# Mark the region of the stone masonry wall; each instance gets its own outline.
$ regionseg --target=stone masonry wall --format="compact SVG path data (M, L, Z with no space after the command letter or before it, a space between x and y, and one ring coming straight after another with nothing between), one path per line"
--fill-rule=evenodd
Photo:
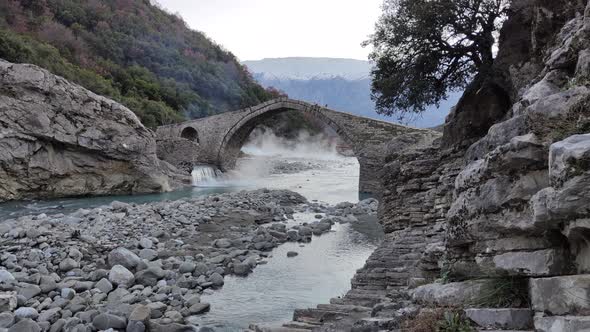
M198 143L182 138L175 138L177 139L156 140L157 148L157 154L158 158L167 162L173 165L180 170L190 174L193 168L198 162L198 157L200 154L200 146Z
M341 139L351 147L360 164L360 177L359 186L361 192L366 193L378 194L381 190L378 175L384 163L384 148L391 138L407 133L430 134L431 130L411 128L396 124L332 110L301 101L284 98L278 98L253 107L188 121L178 124L158 127L156 134L161 148L166 151L158 152L163 158L177 165L195 163L215 165L223 171L234 167L241 148L254 128L266 118L277 113L289 111L305 112L335 130ZM178 148L188 152L184 161L182 159L183 154L172 151L182 132L187 127L194 129L199 137L198 150L191 152L185 149L188 145L183 142Z

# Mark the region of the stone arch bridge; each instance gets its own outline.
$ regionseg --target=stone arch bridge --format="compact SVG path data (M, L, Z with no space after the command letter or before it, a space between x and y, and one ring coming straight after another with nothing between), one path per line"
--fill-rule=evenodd
M157 127L158 156L178 167L189 170L195 165L202 164L214 165L223 170L231 169L235 164L241 148L254 128L264 119L281 112L290 111L298 111L310 114L336 131L340 138L351 147L360 164L360 177L359 190L364 193L378 193L380 170L384 164L385 148L387 143L396 136L407 133L422 130L332 110L305 102L281 97L253 107L170 125Z

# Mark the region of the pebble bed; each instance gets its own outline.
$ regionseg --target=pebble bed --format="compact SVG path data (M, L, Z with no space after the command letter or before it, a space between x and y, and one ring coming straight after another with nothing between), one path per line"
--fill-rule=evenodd
M225 274L247 275L258 265L269 259L271 250L285 241L310 242L313 236L329 232L334 223L356 222L359 215L374 215L377 211L377 200L367 199L356 204L346 203L331 205L308 201L301 195L291 191L259 189L254 191L245 191L139 205L118 202L92 209L82 209L70 214L25 216L0 222L0 331L94 331L98 330L155 331L199 331L196 317L210 309L208 303L201 302L200 294L223 287ZM286 221L293 218L293 213L314 213L316 221L287 227Z

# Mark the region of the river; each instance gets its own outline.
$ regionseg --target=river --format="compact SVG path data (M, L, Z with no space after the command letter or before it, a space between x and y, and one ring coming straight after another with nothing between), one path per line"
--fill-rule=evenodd
M211 304L211 311L200 317L200 326L209 326L215 331L240 331L248 327L250 323L278 326L282 323L291 320L294 309L313 307L318 304L328 302L330 298L344 295L350 287L350 281L356 270L362 267L365 261L381 240L382 232L374 220L372 225L363 229L356 229L350 224L336 224L331 232L314 238L312 242L307 244L285 243L274 250L267 264L260 265L248 277L227 276L223 287L219 290L206 292L201 299ZM117 201L141 203L256 188L289 189L300 193L310 200L315 200L332 204L345 201L358 202L358 163L355 158L338 156L331 154L286 156L258 154L240 159L236 170L216 178L211 177L215 171L207 167L197 167L193 173L195 187L169 193L149 195L99 197L29 202L15 202L0 204L0 219L13 218L20 215L66 213L82 208L95 207ZM315 216L311 213L295 214L293 223L312 221ZM292 258L286 258L287 251L297 251L299 255Z

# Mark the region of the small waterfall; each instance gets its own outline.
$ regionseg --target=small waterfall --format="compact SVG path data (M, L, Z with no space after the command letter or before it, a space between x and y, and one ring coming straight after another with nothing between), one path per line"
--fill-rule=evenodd
M201 186L214 185L218 176L222 174L219 170L214 167L207 165L200 165L194 167L192 173L191 172L192 178L192 186Z

